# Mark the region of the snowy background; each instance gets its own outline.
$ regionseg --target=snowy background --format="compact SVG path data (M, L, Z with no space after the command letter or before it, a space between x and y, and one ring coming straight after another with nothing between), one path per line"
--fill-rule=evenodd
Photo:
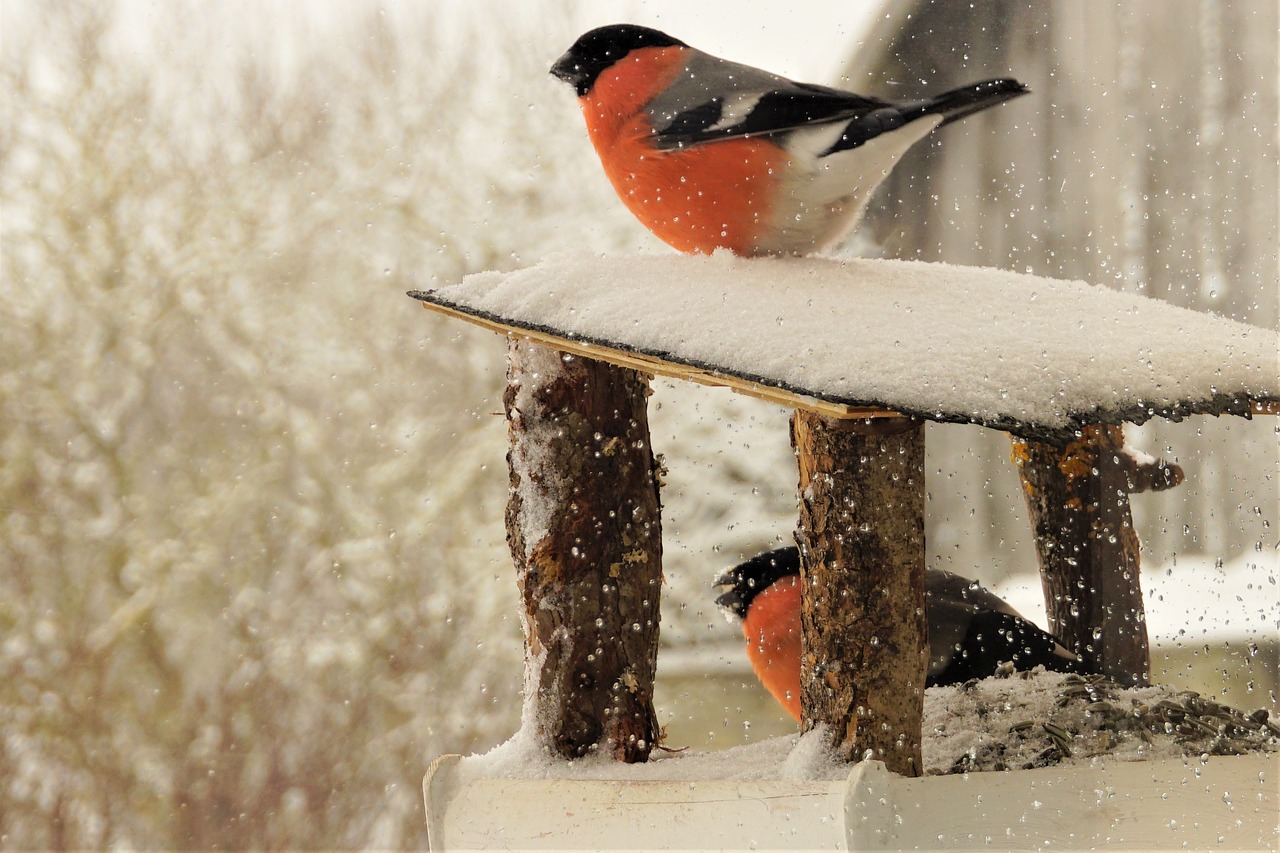
M222 4L14 0L0 4L0 204L0 847L249 847L422 846L420 779L431 756L489 748L516 728L520 661L516 595L501 522L506 493L500 338L425 314L403 291L534 263L553 251L661 251L617 203L596 165L571 98L545 70L581 30L623 18L662 27L703 48L804 79L832 80L874 21L867 4L730 4L662 1L576 5L446 0L418 3L237 2ZM652 402L654 442L667 461L662 677L727 671L744 683L733 630L712 607L708 579L745 556L790 540L796 474L786 436L786 411L725 393L659 382ZM1274 423L1199 420L1172 432L1135 431L1141 449L1178 456L1183 438L1202 431L1224 452L1187 459L1188 485L1135 510L1151 576L1170 579L1151 618L1174 612L1182 646L1216 663L1219 603L1240 603L1253 621L1229 640L1246 662L1275 635L1277 490ZM931 561L994 583L1031 569L1026 526L994 519L1024 513L1010 466L978 468L978 429L948 427L960 451L929 458ZM1231 318L1275 327L1273 281L1213 278L1204 300ZM1178 566L1213 572L1208 600L1179 598ZM723 744L755 719L737 707L710 711ZM1201 222L1220 219L1204 207L1161 245L1202 244ZM687 703L663 714L677 747L695 738ZM1263 121L1256 132L1273 146L1275 133L1274 44ZM939 208L958 221L978 212L949 192ZM907 224L914 213L882 207L876 226ZM1201 188L1149 186L1137 191L1194 198ZM1245 214L1274 224L1274 180L1268 202ZM1274 174L1274 159L1241 170L1242 180ZM1024 234L1002 219L1006 243L1023 246ZM1018 173L1032 197L1041 176ZM661 685L672 703L689 689ZM1225 451L1249 446L1247 465ZM1250 705L1275 704L1259 687Z

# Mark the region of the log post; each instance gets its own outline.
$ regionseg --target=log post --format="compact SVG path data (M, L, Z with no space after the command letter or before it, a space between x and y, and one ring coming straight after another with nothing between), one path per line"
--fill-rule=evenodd
M836 755L849 762L868 757L884 761L889 770L908 776L922 775L921 734L928 655L924 597L924 433L922 421L906 418L837 420L797 409L790 429L799 467L800 521L796 536L801 556L802 610L801 706L805 732L822 723L828 728Z
M1150 656L1139 573L1139 541L1133 526L1128 495L1133 492L1170 488L1183 481L1182 469L1158 460L1143 460L1126 450L1121 426L1095 425L1086 427L1075 441L1062 445L1012 438L1013 457L1020 474L1034 530L1049 628L1058 639L1110 678L1128 685L1147 685L1150 677Z
M655 458L651 449L646 407L650 391L647 375L515 339L508 348L508 384L504 396L509 432L510 495L506 515L507 535L517 572L526 642L525 727L533 726L539 740L555 754L573 759L599 747L624 762L644 762L660 737L652 699L658 641L661 574L660 506Z

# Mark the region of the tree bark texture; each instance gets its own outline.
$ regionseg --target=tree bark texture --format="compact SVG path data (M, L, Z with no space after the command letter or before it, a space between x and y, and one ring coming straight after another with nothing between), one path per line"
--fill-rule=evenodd
M1061 445L1013 439L1013 458L1019 470L1033 525L1050 630L1066 645L1107 676L1127 685L1149 684L1150 658L1139 572L1139 541L1133 526L1129 500L1130 492L1167 489L1183 481L1182 469L1156 460L1138 460L1126 450L1121 426L1088 426L1075 441Z
M924 596L924 424L916 419L835 420L798 409L792 418L792 439L799 465L800 521L796 537L801 552L802 618L801 704L804 731L825 723L837 755L848 762L870 757L884 762L891 771L908 776L920 776L923 699L928 659Z
M660 735L652 700L659 631L661 568L661 525L656 463L651 448L646 406L650 392L647 375L522 341L511 341L508 353L508 384L504 397L509 430L510 495L506 516L507 534L521 592L526 643L525 726L533 726L540 740L559 756L575 759L599 747L624 762L645 761Z

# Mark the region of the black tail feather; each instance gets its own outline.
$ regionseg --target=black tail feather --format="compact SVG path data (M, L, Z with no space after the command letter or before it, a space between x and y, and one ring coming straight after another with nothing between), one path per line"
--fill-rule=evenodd
M908 121L927 115L940 115L944 118L942 124L947 124L1009 100L1029 93L1030 89L1019 81L1009 78L1000 78L967 85L949 91L930 99L901 106L901 112Z
M941 686L961 683L972 678L984 678L993 675L1002 663L1012 662L1016 670L1025 671L1041 665L1050 671L1086 674L1094 671L1087 662L1071 655L1053 637L1025 619L1005 613L986 611L975 614L964 639L943 670L932 674L927 681L927 686Z
M861 113L847 124L840 138L819 156L827 156L838 152L855 148L881 135L927 116L939 115L943 117L942 126L1029 92L1029 87L1009 77L971 84L951 90L928 100L899 104L889 104Z

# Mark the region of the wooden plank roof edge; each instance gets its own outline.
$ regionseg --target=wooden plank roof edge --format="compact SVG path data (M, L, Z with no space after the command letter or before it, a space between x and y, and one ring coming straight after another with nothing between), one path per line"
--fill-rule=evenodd
M458 319L499 334L530 340L573 354L593 358L638 371L720 387L790 408L800 408L838 419L894 418L908 416L878 405L826 399L809 394L804 390L765 381L764 377L736 373L690 360L675 360L669 353L651 352L585 336L568 337L561 331L533 323L513 325L509 319L488 312L459 305L439 298L431 291L409 291L408 295L420 301L427 310Z
M441 298L434 290L406 292L431 312L461 320L504 336L523 338L574 354L597 359L639 371L721 387L787 407L804 409L837 419L860 419L882 417L917 417L938 422L986 426L1030 439L1063 443L1074 439L1085 425L1092 423L1143 423L1157 416L1177 422L1190 415L1204 414L1249 417L1256 415L1280 415L1280 399L1246 397L1242 395L1216 394L1207 401L1172 405L1139 403L1125 409L1099 409L1071 414L1068 425L1054 427L1000 417L983 417L980 413L962 414L902 408L896 411L872 402L818 396L809 389L768 381L766 377L728 371L715 365L674 359L671 353L652 352L586 336L567 336L563 331L522 320L518 326L509 318Z

